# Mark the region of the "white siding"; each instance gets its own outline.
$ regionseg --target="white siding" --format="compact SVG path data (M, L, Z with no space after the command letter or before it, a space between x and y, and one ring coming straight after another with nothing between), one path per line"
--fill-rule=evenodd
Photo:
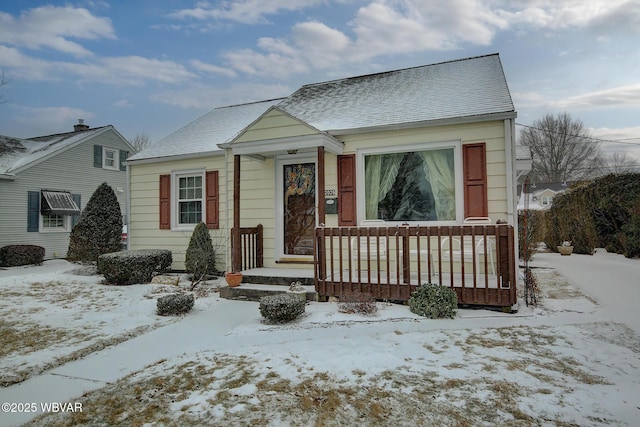
M14 181L0 180L0 247L12 244L33 244L45 247L45 259L58 258L66 258L70 232L27 232L27 191L39 191L43 189L62 190L81 195L81 210L85 206L99 185L106 181L113 189L120 203L122 213L126 218L126 171L105 170L93 166L93 145L100 145L121 150L129 150L129 148L115 132L107 130L94 138L53 156L21 172Z

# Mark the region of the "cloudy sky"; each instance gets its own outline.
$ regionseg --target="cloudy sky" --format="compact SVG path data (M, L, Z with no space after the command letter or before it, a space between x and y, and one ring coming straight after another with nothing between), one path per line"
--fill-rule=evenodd
M98 0L56 1L16 0L0 4L0 67L6 84L0 86L0 134L27 137L70 131L80 117L90 126L114 125L127 139L144 132L155 142L215 107L284 96L305 84L499 52L521 125L530 125L547 113L567 112L584 123L594 137L620 142L604 144L607 151L628 151L640 159L640 0L240 0L216 1L158 0L115 1Z

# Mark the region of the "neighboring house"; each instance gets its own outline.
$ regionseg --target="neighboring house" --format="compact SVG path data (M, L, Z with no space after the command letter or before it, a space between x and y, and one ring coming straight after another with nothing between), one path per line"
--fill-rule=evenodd
M550 208L555 197L559 194L569 189L571 184L564 182L562 183L531 183L527 186L523 185L519 186L519 190L518 210L523 210L527 209L536 210L546 210Z
M125 160L134 149L125 138L111 125L92 129L81 121L74 126L73 132L23 139L0 136L0 247L12 244L33 244L45 247L45 259L66 258L70 232L84 206L101 183L106 182L112 187L119 201L124 219L126 215L127 188Z
M315 226L358 226L363 220L384 219L389 224L460 225L467 216L485 216L516 225L516 178L526 166L516 161L515 132L515 111L498 54L484 56L307 85L285 98L215 109L129 159L130 205L129 234L131 249L164 248L173 250L174 269L184 269L184 256L192 230L198 221L206 222L219 249L226 252L226 269L231 270L230 229L263 226L263 267L313 270L313 234Z

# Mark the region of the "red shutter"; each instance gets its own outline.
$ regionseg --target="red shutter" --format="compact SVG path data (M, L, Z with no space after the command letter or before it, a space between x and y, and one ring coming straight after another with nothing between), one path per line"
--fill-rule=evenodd
M206 174L206 224L209 229L219 229L219 194L218 171L208 171Z
M488 216L487 187L486 154L486 143L478 143L476 144L467 144L463 145L463 164L464 186L464 212L465 218L475 216L484 217Z
M170 218L170 199L171 179L171 175L168 174L164 175L160 175L159 209L159 229L171 229Z
M338 225L343 226L357 226L356 209L356 194L355 163L355 154L338 155Z

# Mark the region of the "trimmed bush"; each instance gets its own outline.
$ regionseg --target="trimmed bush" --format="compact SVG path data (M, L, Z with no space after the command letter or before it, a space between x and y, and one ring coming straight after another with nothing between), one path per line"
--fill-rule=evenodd
M43 247L35 245L10 245L0 248L0 265L9 267L27 265L41 265L43 262L45 254L45 250Z
M193 294L171 294L158 298L157 303L157 314L163 316L178 315L187 313L193 308L195 299Z
M95 263L100 255L120 251L121 247L123 221L119 203L113 189L105 182L96 189L82 212L78 221L71 231L67 256L68 261L88 262Z
M170 250L162 249L149 249L145 250L128 250L101 255L98 259L98 271L105 276L107 283L117 285L127 285L143 283L149 283L154 275L166 272L170 269L172 262L172 254Z
M277 294L260 298L259 307L260 314L265 318L275 323L286 323L296 318L300 315L305 312L305 302L300 299L297 295L289 294Z
M423 284L413 292L408 302L410 311L414 313L431 319L444 318L454 318L456 313L457 305L457 295L451 288L434 284Z
M208 276L216 273L216 255L208 228L204 222L200 222L196 226L191 236L185 257L185 266L186 270L191 276L193 282L197 283Z

